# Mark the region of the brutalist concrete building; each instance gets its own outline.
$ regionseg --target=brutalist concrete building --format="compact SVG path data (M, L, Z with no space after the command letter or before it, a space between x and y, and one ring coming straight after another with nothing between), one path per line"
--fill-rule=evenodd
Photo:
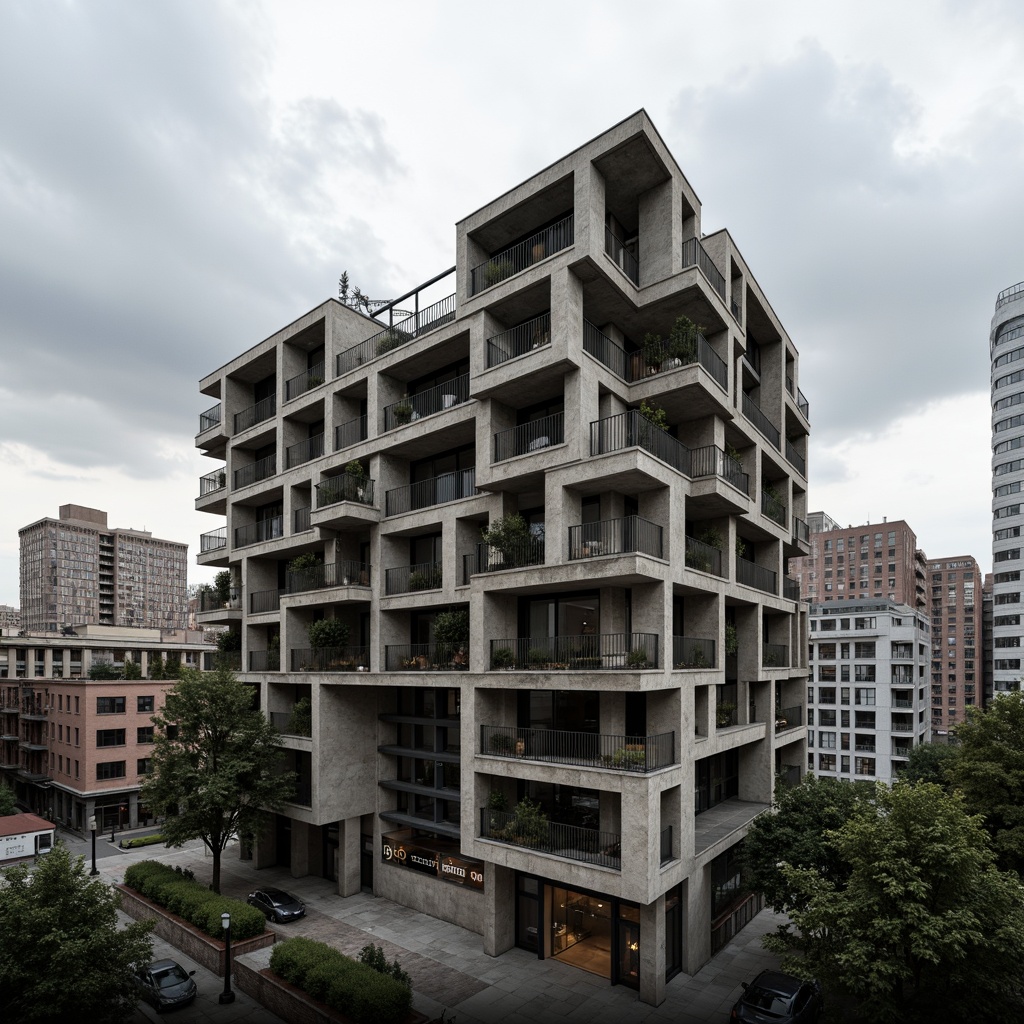
M751 820L768 807L777 778L798 779L806 758L807 614L785 573L789 557L807 553L806 465L809 424L796 350L728 232L702 233L700 201L642 110L457 223L456 266L366 316L338 300L325 302L201 380L201 392L218 403L202 414L196 443L218 466L201 480L197 506L222 520L203 540L199 564L230 567L236 584L230 600L209 604L198 617L240 631L242 677L256 687L299 779L295 798L254 846L253 868L274 864L335 879L342 896L365 889L474 930L495 957L516 945L638 989L640 999L657 1005L674 973L697 970L758 910L757 896L745 891L736 853Z

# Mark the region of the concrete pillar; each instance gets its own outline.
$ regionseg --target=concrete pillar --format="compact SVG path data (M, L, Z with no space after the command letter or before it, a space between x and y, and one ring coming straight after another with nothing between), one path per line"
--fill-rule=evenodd
M665 896L661 895L652 903L640 908L640 1001L653 1006L659 1006L665 999L665 976L666 972L665 951Z
M512 869L494 864L488 864L485 869L483 937L483 951L489 956L497 956L515 946L515 874Z
M688 880L685 896L684 947L683 970L689 974L694 974L710 957L710 929L711 925L710 908L710 867L695 870Z
M319 842L318 828L308 823L293 820L291 835L291 876L297 878L311 874L311 862L314 858L314 852Z
M360 892L361 884L360 862L361 858L361 818L357 816L339 822L339 839L337 880L338 892L340 896L351 896Z

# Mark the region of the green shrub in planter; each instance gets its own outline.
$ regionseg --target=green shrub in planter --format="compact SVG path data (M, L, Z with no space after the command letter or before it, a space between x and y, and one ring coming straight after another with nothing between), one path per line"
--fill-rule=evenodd
M351 627L337 619L323 619L311 623L308 629L308 637L312 649L343 648L348 645Z

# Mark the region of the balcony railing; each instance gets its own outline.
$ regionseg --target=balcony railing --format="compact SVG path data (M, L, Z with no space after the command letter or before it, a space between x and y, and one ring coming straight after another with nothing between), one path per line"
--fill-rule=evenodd
M470 276L470 294L474 295L515 275L549 256L574 244L574 215L571 214L554 224L541 230L520 243L494 254L484 263L472 268Z
M338 354L336 361L336 372L339 376L396 348L406 344L454 320L456 315L456 296L453 294L379 331L358 345Z
M220 425L222 417L222 404L219 403L199 415L199 432L202 433L216 426Z
M691 452L689 448L652 423L637 410L629 411L596 421L591 422L591 457L633 447L640 447L685 475L691 476Z
M500 548L481 543L477 545L476 553L464 556L464 570L463 583L469 584L469 576L476 573L484 573L543 564L545 559L545 544L543 538L531 535L520 542L506 545Z
M310 515L311 517L311 506L293 509L293 533L297 534L308 531L312 529Z
M801 475L806 476L806 461L796 448L791 441L787 438L785 442L785 458L799 471Z
M521 425L498 432L493 435L494 454L493 462L498 463L514 457L543 449L564 442L564 412L560 412Z
M205 475L200 478L200 498L226 488L226 470L222 468L209 474Z
M536 822L533 818L521 825L514 812L503 812L480 808L481 837L505 844L524 848L575 861L589 863L621 870L621 837L619 833L606 832L553 822Z
M710 639L682 636L673 636L673 669L701 669L717 667L716 660L716 640Z
M201 535L200 540L200 552L205 553L224 548L227 546L227 527L225 526L218 529Z
M809 403L802 390L798 389L797 392L797 404L798 408L805 418L809 421Z
M276 409L276 396L272 395L263 399L252 406L234 415L234 433L238 433L247 429L274 416Z
M714 264L700 240L694 237L683 242L682 249L682 267L686 267L696 265L706 277L712 286L724 301L726 296L724 277Z
M748 559L737 557L736 562L736 578L737 582L774 595L778 594L777 572L756 564Z
M649 773L675 764L675 734L671 732L649 736L640 736L482 725L480 753L502 757L523 758L573 766L607 768L637 773Z
M388 431L424 417L429 416L464 403L469 400L469 373L414 395L406 397L384 408L384 430Z
M390 516L470 497L478 493L475 483L475 468L441 474L438 476L387 491L385 497L385 515Z
M749 475L742 471L741 465L717 446L710 445L694 449L691 453L691 470L694 479L712 476L719 477L749 497Z
M799 705L775 710L774 727L775 733L803 726L803 707Z
M291 594L302 593L314 590L344 586L369 586L371 579L370 564L362 562L346 560L338 562L329 563L286 574L286 593Z
M269 717L272 725L281 735L301 736L310 737L312 732L312 724L308 714L296 716L293 712L270 712Z
M320 457L324 454L324 434L321 433L286 448L286 468L291 468Z
M415 671L419 670L440 671L468 670L469 666L468 653L468 645L445 643L427 644L385 645L385 671Z
M912 745L894 744L892 746L892 757L909 758L911 755Z
M614 262L629 278L635 285L639 286L639 263L637 258L613 232L606 224L605 231L605 250Z
M784 577L782 582L783 584L783 597L790 600L800 600L801 595L800 584L796 581Z
M621 518L569 527L568 556L570 560L597 557L603 555L629 553L640 553L663 559L663 527L638 516L629 516Z
M249 651L249 671L256 672L280 671L280 650Z
M487 367L489 368L533 350L548 346L551 341L551 319L549 312L487 339Z
M789 667L789 650L787 645L771 643L762 643L762 663L763 667Z
M266 479L276 474L276 468L277 462L276 453L235 470L233 476L233 491L248 486Z
M385 574L385 595L391 595L439 588L443 585L442 564L437 561L386 569Z
M582 671L605 670L621 671L659 668L658 635L649 633L614 633L499 639L490 641L491 669L510 669L551 671L558 670Z
M914 707L914 701L911 699L894 698L892 702L892 707L912 710Z
M368 430L367 415L362 415L339 425L335 426L334 447L337 451L368 439Z
M671 861L675 858L673 850L673 826L668 826L660 832L660 864L663 866Z
M685 566L689 568L723 577L722 564L722 552L718 548L687 535L685 539Z
M262 591L254 592L250 594L249 607L250 614L257 614L277 611L280 607L280 597L282 592L278 589Z
M742 410L744 415L766 439L770 441L776 449L780 449L781 439L781 433L778 427L774 425L749 395L745 391L742 396Z
M238 548L283 537L283 516L277 516L254 523L235 528L234 539L234 546Z
M291 671L338 672L350 672L369 669L369 651L368 647L348 646L338 648L294 649L290 650L290 661Z
M781 498L771 492L767 487L763 487L761 493L761 510L764 515L784 528L788 523L788 510Z
M326 370L325 363L321 361L300 374L286 381L285 390L286 401L297 397L315 387L322 385L325 381L325 374Z
M230 586L228 599L225 601L223 597L213 590L200 591L198 595L198 610L200 613L225 610L241 610L241 596L239 588Z
M805 521L798 517L794 516L792 522L792 535L795 540L805 543L809 543L809 526Z
M359 477L343 472L316 485L316 508L320 509L335 504L347 501L372 506L374 498L374 480L364 477Z

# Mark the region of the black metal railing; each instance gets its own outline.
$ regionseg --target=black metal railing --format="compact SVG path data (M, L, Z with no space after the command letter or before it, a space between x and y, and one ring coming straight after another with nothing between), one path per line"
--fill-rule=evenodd
M286 468L290 468L307 462L320 457L324 454L324 434L321 433L286 448Z
M568 527L568 559L573 560L605 555L637 552L659 558L663 558L663 527L636 515Z
M316 509L347 501L372 506L374 499L374 481L366 477L359 477L346 472L327 479L316 485Z
M385 569L385 595L391 595L439 588L443 585L442 564L438 562L427 562L418 564Z
M801 592L799 582L792 580L785 576L782 581L783 585L783 597L790 600L800 600Z
M628 381L632 380L631 373L632 357L620 344L607 337L594 325L585 318L583 330L583 342L584 350L610 369L623 380Z
M207 612L225 610L241 610L241 595L238 587L230 587L227 600L213 589L198 592L198 612Z
M790 707L781 709L776 709L775 714L775 732L777 733L785 730L799 727L803 725L803 707L800 705Z
M722 553L720 549L691 536L687 535L685 539L685 567L722 577Z
M524 758L572 766L610 768L637 773L648 773L675 764L675 736L673 732L648 736L621 735L571 731L481 725L481 753L510 758Z
M200 540L200 552L204 553L225 548L227 545L227 527L225 526L218 529L201 535Z
M715 265L700 240L695 237L682 242L682 267L686 267L696 265L706 277L711 285L724 301L726 296L724 277Z
M480 808L481 837L509 845L525 848L570 860L594 864L615 869L621 869L621 837L619 833L612 833L537 819L532 816L525 822L520 823L514 812L503 812Z
M280 650L261 650L259 651L250 651L248 659L248 670L254 672L280 671Z
M486 262L471 269L470 278L470 294L474 295L524 270L549 256L574 244L574 215L570 214L561 220L511 247L491 255Z
M286 573L286 593L290 594L301 593L313 590L343 586L369 586L371 579L370 564L349 560L314 566L307 569Z
M202 497L223 489L226 487L226 470L222 468L209 474L205 475L200 478L200 497Z
M761 496L761 510L763 515L785 528L788 523L788 508L778 495L773 493L766 487L762 487Z
M799 784L801 776L801 770L799 765L784 765L777 771L776 776L777 781L787 788L791 788Z
M797 392L797 405L800 412L804 415L805 419L809 420L809 403L803 392L798 387Z
M367 415L362 415L339 425L335 426L334 443L335 451L351 446L368 438L368 430Z
M450 643L434 643L426 644L385 645L385 671L415 671L419 670L444 671L467 670L469 666L468 644Z
M312 724L308 711L304 715L300 712L297 716L294 712L270 712L268 716L273 727L282 735L301 736L310 737L312 732Z
M729 301L730 310L737 321L742 320L742 306L740 301L733 295L731 295Z
M545 543L543 538L532 535L518 542L505 544L500 548L482 543L478 544L475 555L464 555L464 582L469 583L468 576L474 573L482 573L544 564L545 555Z
M339 376L352 370L359 366L408 343L454 320L456 315L456 296L452 294L382 329L361 343L338 354L336 358L336 374Z
M785 442L785 457L802 475L806 476L806 461L790 440L787 438Z
M749 497L749 475L743 472L740 464L715 445L709 445L693 449L691 453L691 472L694 479L711 476L719 477Z
M494 464L514 457L530 453L564 442L564 412L560 412L498 432L493 435Z
M671 861L675 859L673 851L673 826L667 826L660 832L660 864L663 866Z
M766 642L762 644L762 663L763 667L789 667L789 649L787 645Z
M623 450L632 447L640 447L688 477L691 473L691 453L689 448L652 423L637 410L629 410L623 413L591 422L590 452L592 456Z
M736 557L736 581L743 584L774 595L778 594L777 573L742 557Z
M276 474L277 461L276 453L235 470L233 476L233 485L231 489L235 490L264 480Z
M441 474L441 475L387 491L385 495L385 515L391 516L418 509L425 508L469 497L478 494L475 483L475 468Z
M716 660L716 641L711 639L683 636L673 636L673 659L672 664L674 669L701 669L717 667Z
M766 439L770 441L776 449L780 449L781 439L781 431L771 421L749 395L745 391L742 396L742 411L744 415Z
M254 614L265 613L275 611L280 608L280 601L281 591L278 589L254 592L249 595L249 613Z
M297 534L311 530L311 506L293 509L293 533Z
M627 248L626 244L615 235L606 224L605 231L605 250L614 262L629 278L635 285L639 286L639 263L637 257Z
M202 433L216 426L220 425L222 417L222 403L217 404L199 415L199 432Z
M469 373L421 392L403 398L384 408L384 430L388 431L405 424L464 403L469 400Z
M322 385L325 381L326 364L322 361L315 364L302 373L286 381L285 388L286 401L297 397L315 387Z
M234 415L234 433L238 433L249 428L274 416L276 409L276 396L270 395L246 409Z
M551 319L549 312L487 339L487 367L489 368L533 350L548 346L551 342Z
M807 522L796 516L793 516L792 523L792 536L798 541L809 543L809 536L810 532Z
M307 649L291 649L290 654L290 663L291 671L339 672L366 670L369 666L369 651L368 647L352 646L347 647Z
M258 522L237 527L234 533L234 547L238 548L283 537L283 516L276 516Z
M589 671L594 670L635 670L659 667L658 635L649 633L611 633L540 637L525 637L490 640L490 669L551 670Z

